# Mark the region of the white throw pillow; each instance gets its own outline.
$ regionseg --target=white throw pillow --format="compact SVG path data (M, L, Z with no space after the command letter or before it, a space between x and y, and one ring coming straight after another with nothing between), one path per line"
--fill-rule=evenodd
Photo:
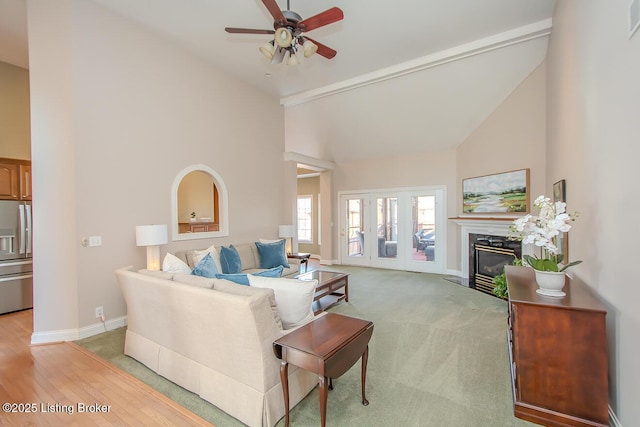
M167 253L163 261L162 267L162 271L167 272L176 273L180 273L191 274L191 268L183 261L174 255L169 253Z
M202 259L209 253L215 264L218 272L222 272L222 268L220 262L220 256L218 252L212 244L210 247L205 250L199 251L193 251L193 262L196 267Z
M262 288L269 288L274 290L279 315L285 330L304 324L313 319L314 315L312 308L313 299L318 280L304 280L281 278L272 278L252 275L248 274L250 286Z

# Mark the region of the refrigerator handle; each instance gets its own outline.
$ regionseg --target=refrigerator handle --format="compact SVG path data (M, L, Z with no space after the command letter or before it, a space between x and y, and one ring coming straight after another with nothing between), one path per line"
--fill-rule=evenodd
M26 254L31 256L32 250L32 212L30 203L25 205L26 213Z
M21 204L17 207L19 207L19 254L24 254L26 250L26 235L25 212L25 205Z

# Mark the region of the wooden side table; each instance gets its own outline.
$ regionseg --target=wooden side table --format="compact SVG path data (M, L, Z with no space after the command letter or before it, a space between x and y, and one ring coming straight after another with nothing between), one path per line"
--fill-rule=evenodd
M332 379L340 377L354 365L362 357L361 378L361 386L362 402L365 406L369 404L365 396L366 374L366 369L368 357L368 344L373 332L373 322L332 313L327 313L304 326L280 338L273 343L273 349L276 356L282 360L280 371L285 407L285 426L289 427L289 407L288 364L290 363L319 375L321 424L324 427L326 422L327 388L332 389Z
M288 253L286 258L298 259L300 260L300 264L305 266L305 272L309 271L308 270L308 264L307 264L311 254L309 253Z

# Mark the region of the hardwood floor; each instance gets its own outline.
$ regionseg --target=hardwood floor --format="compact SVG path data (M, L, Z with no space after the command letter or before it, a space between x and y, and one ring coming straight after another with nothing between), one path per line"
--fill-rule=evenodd
M210 426L211 424L185 409L140 381L104 361L93 354L72 343L65 343L31 346L30 341L33 326L32 309L0 316L0 401L3 405L0 415L0 425L69 426L113 425Z

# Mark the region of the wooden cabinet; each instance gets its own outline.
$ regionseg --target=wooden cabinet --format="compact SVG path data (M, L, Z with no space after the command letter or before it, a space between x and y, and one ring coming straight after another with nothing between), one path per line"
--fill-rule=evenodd
M219 224L212 222L190 222L188 223L179 223L179 233L185 233L206 232L210 232L219 231Z
M20 160L16 159L0 158L0 200L31 200L31 163L27 160Z
M20 164L19 167L20 189L20 194L21 200L31 200L32 198L31 187L32 189L31 180L31 164Z
M18 200L19 188L20 185L19 180L19 165L7 163L0 163L0 199L5 200Z
M516 417L547 426L609 426L608 409L608 378L605 309L594 296L588 288L568 279L564 289L567 295L563 298L545 297L536 293L537 287L533 270L527 267L505 266L509 294L508 339L514 400L514 412Z

